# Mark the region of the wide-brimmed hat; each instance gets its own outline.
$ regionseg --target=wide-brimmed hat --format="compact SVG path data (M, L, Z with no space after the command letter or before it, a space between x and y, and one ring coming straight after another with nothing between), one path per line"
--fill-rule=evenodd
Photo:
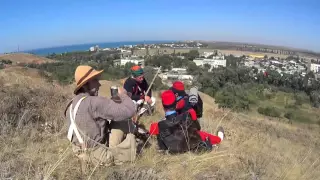
M81 65L76 68L74 76L75 78L76 83L76 87L74 91L74 94L76 94L78 90L90 80L96 77L102 73L104 71L102 70L96 70L90 66L85 65Z

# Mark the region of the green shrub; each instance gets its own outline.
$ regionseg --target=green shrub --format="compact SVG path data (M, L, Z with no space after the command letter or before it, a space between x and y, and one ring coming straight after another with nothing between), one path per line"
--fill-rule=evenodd
M281 112L278 108L272 107L268 107L262 108L264 107L259 107L258 110L259 113L267 116L274 117L279 117L281 116Z
M296 110L294 111L290 111L286 112L284 116L285 118L299 122L306 123L312 123L313 121L312 122L312 117L311 117L307 114L300 110Z
M291 120L292 118L293 120L294 114L292 111L290 111L286 113L285 112L284 117Z
M255 103L256 97L251 96L249 91L248 91L244 89L247 89L240 85L237 85L229 83L226 86L216 93L215 98L216 103L218 103L220 108L230 108L236 110L249 110L249 105Z
M284 106L286 107L284 108L289 109L298 109L298 106L295 104L288 104Z

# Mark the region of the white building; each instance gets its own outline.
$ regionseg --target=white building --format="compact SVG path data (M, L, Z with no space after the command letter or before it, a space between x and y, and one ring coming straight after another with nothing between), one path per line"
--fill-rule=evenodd
M167 73L162 73L164 74L160 74L159 77L163 80L188 80L192 81L194 77L191 75L182 75Z
M214 52L202 52L204 53L200 56L202 56L206 58L214 54Z
M250 61L245 61L244 65L248 67L251 67L255 65L254 61L252 61L248 60Z
M193 63L194 61L197 66L204 66L202 65L207 64L211 65L211 68L216 68L220 66L225 67L226 67L226 58L225 60L224 56L215 56L211 59L199 58L194 59L193 61Z
M178 74L186 74L187 73L187 69L185 68L173 68L172 67L171 72L176 72Z
M95 47L90 47L89 50L90 51L92 52L95 51Z
M130 62L131 63L135 63L133 64L139 65L143 67L144 65L144 59L140 59L136 58L132 59L133 58L125 58L123 59L118 59L113 61L115 67L116 66L123 66L128 63Z
M310 71L313 71L315 73L319 73L320 71L320 64L317 64L311 63L310 67Z

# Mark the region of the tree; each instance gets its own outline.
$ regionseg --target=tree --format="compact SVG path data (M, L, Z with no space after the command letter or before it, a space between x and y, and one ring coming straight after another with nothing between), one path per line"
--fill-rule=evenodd
M193 62L189 62L187 66L187 70L188 74L194 75L199 73L198 72L200 71L200 68Z
M204 64L204 68L207 72L211 67L211 65L209 64Z
M193 60L198 57L199 57L199 53L198 50L190 50L189 53L186 54L186 57L187 59L192 61Z

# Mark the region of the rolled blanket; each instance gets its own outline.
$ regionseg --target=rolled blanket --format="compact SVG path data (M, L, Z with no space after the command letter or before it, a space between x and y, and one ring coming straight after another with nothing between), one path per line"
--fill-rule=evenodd
M192 87L190 90L189 95L189 102L193 104L196 104L198 101L198 89L196 87Z

